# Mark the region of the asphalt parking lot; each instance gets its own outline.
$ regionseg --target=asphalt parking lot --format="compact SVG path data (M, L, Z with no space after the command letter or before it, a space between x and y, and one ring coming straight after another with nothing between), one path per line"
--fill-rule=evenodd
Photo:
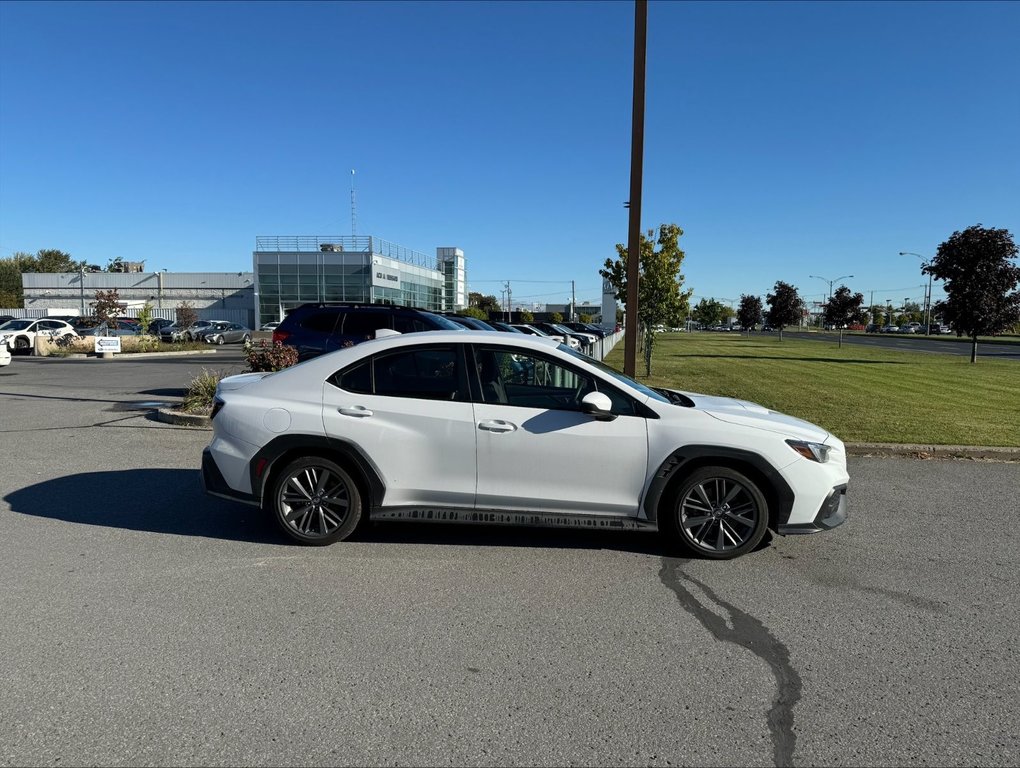
M652 535L381 525L327 549L291 546L257 510L203 495L197 469L209 431L158 423L152 408L179 399L189 380L203 370L241 371L238 349L202 356L108 361L17 357L0 378L0 765L1015 765L1020 763L1020 646L1017 641L1020 463L851 458L850 523L825 535L781 539L737 561L722 563L671 558Z

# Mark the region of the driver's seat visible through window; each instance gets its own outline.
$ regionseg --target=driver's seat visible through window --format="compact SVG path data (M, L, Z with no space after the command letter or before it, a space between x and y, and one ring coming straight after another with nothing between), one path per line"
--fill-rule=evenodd
M496 362L494 353L490 351L480 352L479 373L483 398L486 403L497 403L504 404L508 402L506 394L500 375L499 368Z

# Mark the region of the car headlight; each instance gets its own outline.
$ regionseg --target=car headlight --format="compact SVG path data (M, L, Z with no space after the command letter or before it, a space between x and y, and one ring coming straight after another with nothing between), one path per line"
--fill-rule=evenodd
M794 440L786 440L786 443L796 452L805 458L820 463L824 463L828 461L829 455L831 448L823 444L818 443Z

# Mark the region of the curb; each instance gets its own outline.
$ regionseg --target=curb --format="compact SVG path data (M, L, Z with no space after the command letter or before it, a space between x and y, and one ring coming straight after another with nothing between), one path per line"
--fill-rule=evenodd
M181 426L188 426L202 428L211 428L212 424L212 420L209 416L189 414L167 408L161 408L156 410L155 414L158 421L165 423Z
M980 459L1004 461L1020 461L1020 448L1012 447L931 445L913 444L867 443L846 443L845 447L848 455L855 456L897 456L926 459L935 458L953 458Z

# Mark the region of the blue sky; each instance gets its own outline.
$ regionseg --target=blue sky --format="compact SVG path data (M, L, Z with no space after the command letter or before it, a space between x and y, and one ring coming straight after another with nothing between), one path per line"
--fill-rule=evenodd
M573 279L579 300L600 301L599 267L628 236L634 5L630 2L256 2L4 2L0 5L0 257L54 247L101 265L118 256L170 271L248 271L257 235L343 235L351 233L351 169L356 169L357 230L431 255L439 245L466 251L470 289L497 295L509 279L516 303L566 301ZM953 232L978 223L1020 233L1020 2L699 3L649 2L643 228L673 221L683 228L685 284L698 296L737 300L742 293L765 295L779 279L795 284L807 300L823 298L833 277L876 300L922 299L920 259L898 251L930 255Z

